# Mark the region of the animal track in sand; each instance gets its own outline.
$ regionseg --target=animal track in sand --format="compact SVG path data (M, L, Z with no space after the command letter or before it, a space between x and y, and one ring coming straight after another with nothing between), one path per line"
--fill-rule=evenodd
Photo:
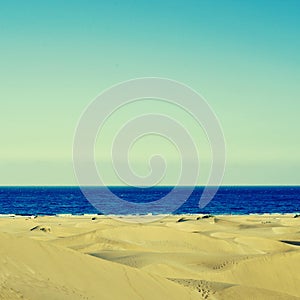
M215 291L213 291L211 286L209 282L204 280L186 279L169 278L169 280L173 281L177 283L195 290L199 292L201 295L203 299L207 299L210 295L215 293Z
M233 284L231 284L220 282L214 282L203 280L190 279L180 278L167 278L170 280L187 287L191 289L195 290L200 293L200 294L203 299L207 299L211 296L215 294L217 292L226 288L233 286Z

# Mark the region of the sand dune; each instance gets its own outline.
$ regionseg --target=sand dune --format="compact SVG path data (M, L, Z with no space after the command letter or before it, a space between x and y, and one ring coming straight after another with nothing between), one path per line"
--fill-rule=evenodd
M166 299L169 297L176 299L197 299L196 292L191 291L178 284L171 281L155 275L147 274L136 269L104 260L95 258L66 248L54 246L44 242L34 241L27 238L14 237L7 234L0 234L1 248L0 253L1 257L0 266L1 277L0 292L2 299L14 299L23 297L26 299Z
M253 215L249 216L223 216L204 218L197 216L169 216L151 223L127 223L104 216L79 216L39 217L34 219L23 217L8 217L0 219L0 299L183 299L295 299L300 298L300 229L300 218L295 218L291 215Z

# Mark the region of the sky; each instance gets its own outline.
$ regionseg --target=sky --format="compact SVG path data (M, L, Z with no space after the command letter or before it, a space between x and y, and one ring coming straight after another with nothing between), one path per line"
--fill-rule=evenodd
M184 83L200 93L214 110L222 126L226 142L226 167L223 184L253 185L282 184L300 184L300 141L299 137L300 87L300 2L296 0L278 1L178 1L174 0L154 1L13 1L1 1L0 20L0 105L0 185L77 185L72 163L72 150L74 134L80 116L90 102L104 90L122 81L142 77L159 77L168 78ZM184 124L194 139L203 163L198 183L203 184L208 175L211 156L205 134L190 117L176 107L167 107L162 103L153 99L121 109L106 122L102 139L99 134L95 150L99 173L105 173L107 184L120 184L119 180L111 168L109 145L114 131L130 117L153 111L167 113ZM161 184L172 184L176 178L174 174L180 172L178 152L174 146L164 139L156 136L149 136L135 144L130 154L131 163L137 174L144 176L149 173L148 157L160 150L168 162L169 171ZM186 154L183 159L190 159Z

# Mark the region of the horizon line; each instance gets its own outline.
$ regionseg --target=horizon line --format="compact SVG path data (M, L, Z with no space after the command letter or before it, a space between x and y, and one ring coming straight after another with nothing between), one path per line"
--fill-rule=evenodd
M206 185L202 184L194 185L174 185L170 184L160 185L150 186L136 185L138 186L122 185L113 184L107 185L85 185L65 184L0 184L0 187L82 187L80 186L87 187L144 187L148 188L159 187L174 187L178 186L183 187L216 187L216 185ZM228 183L230 184L223 184L218 187L222 187L247 186L300 186L300 183L290 183L286 184L282 183L276 184L246 184L248 183L240 184L234 184Z

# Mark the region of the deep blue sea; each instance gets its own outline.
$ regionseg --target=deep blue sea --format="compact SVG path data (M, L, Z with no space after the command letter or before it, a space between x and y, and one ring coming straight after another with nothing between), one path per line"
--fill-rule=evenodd
M212 214L248 214L253 213L257 214L268 213L300 213L300 186L228 186L224 186L219 188L218 192L210 203L201 210L198 206L198 201L203 191L203 187L196 187L190 197L184 203L184 204L173 213L180 214L195 214L199 213ZM97 210L86 200L79 187L42 187L0 187L0 214L41 215L72 214L101 214L102 212ZM112 192L123 199L132 202L149 202L154 201L169 193L172 187L135 188L127 187L110 187ZM176 197L180 197L181 192L177 192ZM103 199L103 201L112 201L109 199ZM154 211L149 211L149 213L157 213ZM181 187L182 192L186 187Z

